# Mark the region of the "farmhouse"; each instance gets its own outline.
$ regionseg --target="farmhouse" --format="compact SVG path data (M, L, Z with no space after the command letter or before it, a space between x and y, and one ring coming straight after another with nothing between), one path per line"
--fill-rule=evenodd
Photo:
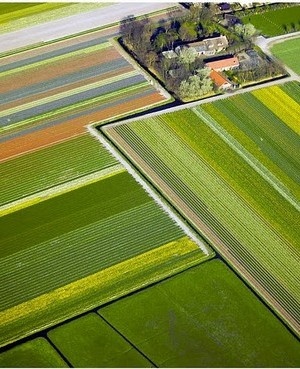
M239 61L237 57L236 57L231 56L224 59L206 62L205 65L205 66L215 70L216 71L220 71L229 70L235 68L239 66Z
M228 46L228 41L226 36L220 35L222 36L201 40L203 41L193 42L187 44L188 47L193 48L195 49L198 55L198 56L203 55L214 55L219 52L227 48Z
M214 83L219 89L223 89L224 90L233 87L232 83L226 79L223 75L214 70L212 70L210 74L210 78L212 79Z

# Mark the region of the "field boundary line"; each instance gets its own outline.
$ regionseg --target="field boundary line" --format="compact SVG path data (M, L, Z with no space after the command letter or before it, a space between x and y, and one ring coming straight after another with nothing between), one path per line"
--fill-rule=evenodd
M224 129L211 117L199 107L195 108L192 108L192 111L207 125L224 141L260 175L278 192L293 206L300 212L300 206L298 202L294 197L289 194L290 191L282 184L280 180L275 176L249 152L235 139Z
M121 164L116 164L109 167L87 175L82 176L73 180L69 181L59 184L47 189L14 201L4 205L0 207L0 217L7 215L14 212L39 203L52 198L74 190L79 188L109 177L125 171L125 170Z
M187 235L195 242L206 256L210 256L211 252L202 240L197 236L195 232L190 229L177 214L174 213L171 208L163 198L163 197L155 192L149 184L142 177L134 168L130 162L123 157L121 153L114 148L109 141L102 132L99 131L91 125L87 127L87 128L91 135L100 141L100 142L124 167L128 172L143 188L151 197L155 201L159 207L163 209L169 216L184 232Z

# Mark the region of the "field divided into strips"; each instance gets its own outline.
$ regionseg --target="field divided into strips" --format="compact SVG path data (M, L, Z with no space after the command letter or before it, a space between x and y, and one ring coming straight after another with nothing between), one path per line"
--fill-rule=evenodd
M260 31L266 37L271 37L281 35L287 33L288 30L290 33L293 28L299 29L300 11L300 5L296 5L281 9L277 9L264 12L260 14L248 15L242 18L244 24L250 23L254 25L256 29Z
M212 255L204 255L196 244L187 238L181 229L161 210L127 172L121 172L93 183L7 215L0 218L1 235L0 268L1 291L0 308L1 326L0 331L0 346L55 323L143 286L203 261Z
M0 206L19 199L67 182L110 167L112 171L117 162L99 143L88 134L79 136L46 148L10 159L0 163L0 185L2 189L0 196Z
M153 367L149 361L118 333L111 327L98 315L94 313L91 313L65 324L49 332L48 337L52 342L63 354L74 367L102 367L111 368L126 367L130 368L141 367Z
M83 133L87 124L115 117L150 106L166 102L168 98L162 93L155 89L149 81L125 59L110 42L110 38L116 36L113 30L103 30L57 42L49 45L2 58L2 63L0 69L0 87L1 99L0 110L0 160L62 140Z
M300 48L300 37L293 39L284 41L274 45L271 49L272 53L273 54L285 64L288 66L298 74L300 75L300 65L298 57L298 52Z
M257 110L258 99L253 108L254 123L262 122L266 131L265 135L272 141L272 152L265 151L264 158L266 164L273 162L273 157L280 156L283 152L288 165L280 171L274 163L269 169L276 175L280 174L286 181L285 188L294 183L293 201L289 201L278 192L270 181L245 157L246 153L239 152L229 144L228 137L220 134L223 122L208 116L205 111L207 107L181 111L102 129L149 178L161 191L206 237L246 278L296 331L299 331L300 320L299 313L300 304L299 277L300 236L299 231L299 212L296 207L299 201L296 177L299 169L296 133L281 121L274 121L275 114L265 107L261 110ZM222 103L231 107L236 118L244 108L247 114L248 130L251 123L248 105L239 99L254 99L254 95L246 97L235 97ZM242 138L251 149L251 134L242 131L237 138ZM274 125L281 126L281 133L277 134ZM291 138L285 138L282 132L288 134ZM213 127L220 127L216 131Z
M113 327L158 367L241 367L300 367L299 342L278 320L220 260L214 260L195 267L171 278L132 295L119 300L99 309L98 313ZM76 338L71 334L68 343L76 349ZM67 345L63 342L62 347Z
M68 3L0 3L0 19L1 29L0 33L5 33L15 31L27 27L61 18L88 11L109 5L109 3L86 3L84 4Z

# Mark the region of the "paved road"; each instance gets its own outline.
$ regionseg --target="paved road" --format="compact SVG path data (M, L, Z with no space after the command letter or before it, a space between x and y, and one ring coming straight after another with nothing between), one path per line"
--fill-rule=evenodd
M92 29L104 26L118 22L123 18L129 15L134 15L136 16L150 13L172 7L179 4L175 3L163 3L149 2L147 3L115 3L106 7L83 13L71 16L61 19L41 24L13 32L0 35L0 53L5 52L35 44L56 39Z
M257 46L258 46L262 49L264 53L270 56L274 59L275 59L270 50L273 45L287 40L300 37L300 31L296 32L294 32L289 34L285 34L283 35L270 38L266 38L262 36L257 37L255 42ZM292 79L296 80L296 81L300 82L300 76L287 66L285 64L284 67L290 75Z

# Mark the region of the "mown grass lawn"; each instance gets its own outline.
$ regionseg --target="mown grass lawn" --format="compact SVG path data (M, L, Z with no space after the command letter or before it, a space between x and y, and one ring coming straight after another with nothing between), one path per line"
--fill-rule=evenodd
M52 346L43 338L37 338L24 343L19 345L7 351L0 353L0 368L15 368L19 367L28 368L40 368L55 367L59 368L68 366Z
M221 261L209 261L147 289L113 303L103 308L98 311L105 319L159 367L278 367L283 366L292 367L300 365L299 342L276 318Z
M299 59L300 41L300 37L295 39L287 40L285 41L274 45L271 50L273 54L285 64L292 69L298 74L300 74L300 63Z
M246 16L242 18L243 23L250 23L254 25L257 29L261 31L264 36L269 37L275 36L298 30L299 30L300 26L300 6L292 6L287 8L271 10L263 13Z
M100 317L96 313L91 313L82 317L62 325L49 332L48 336L53 343L64 355L74 367L98 368L103 367L109 368L110 367L151 367L151 363L117 332L111 327Z

